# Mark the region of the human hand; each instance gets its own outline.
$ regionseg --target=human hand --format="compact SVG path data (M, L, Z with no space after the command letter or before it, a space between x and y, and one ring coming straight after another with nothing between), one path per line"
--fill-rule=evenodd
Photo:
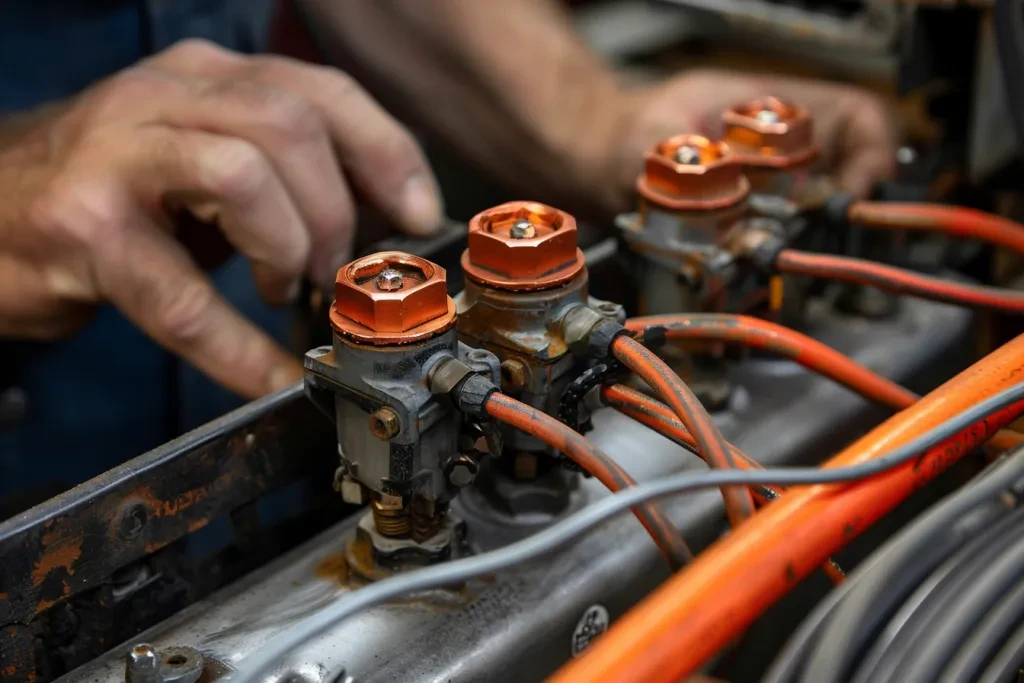
M250 261L255 281L266 300L279 304L294 296L303 273L318 282L333 281L334 270L349 259L355 220L355 191L367 198L409 233L426 234L438 227L442 213L437 185L415 140L349 77L335 70L275 57L245 57L200 41L187 41L98 84L64 106L46 115L32 131L0 139L0 336L49 340L74 330L88 319L92 306L108 300L160 344L183 357L223 385L251 398L284 387L301 376L301 365L232 308L220 296L175 237L170 211L185 208L204 218L216 217L224 236Z
M770 94L806 106L814 117L815 138L820 149L820 159L841 188L857 196L866 196L874 182L892 173L895 154L892 129L882 102L868 91L852 86L812 80L721 71L703 70L688 72L628 99L618 159L633 161L620 179L622 186L631 190L645 152L657 141L679 133L690 132L718 138L722 132L720 115L725 108L752 98Z

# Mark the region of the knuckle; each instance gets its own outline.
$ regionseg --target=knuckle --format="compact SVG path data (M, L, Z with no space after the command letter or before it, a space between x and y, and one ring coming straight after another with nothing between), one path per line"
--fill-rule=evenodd
M217 297L214 288L206 281L199 277L177 284L173 287L161 288L165 295L157 310L157 324L161 329L163 336L176 346L191 346L208 335L212 331L210 326L216 323L214 314Z
M267 183L270 173L267 162L259 148L252 144L239 139L230 139L207 147L201 158L201 184L213 195L241 203L246 203L255 199Z
M327 139L326 129L314 105L303 98L286 91L268 87L263 104L269 123L274 129L276 134L289 144L304 144Z
M190 62L202 63L217 60L222 60L227 57L232 57L233 53L208 40L200 38L190 38L179 41L165 50L161 55L172 61L180 59Z
M363 151L366 164L370 167L372 179L376 184L392 187L400 185L412 174L422 169L425 165L423 154L419 146L408 133L396 126L382 131L364 144Z
M91 250L98 249L117 239L126 226L126 207L108 183L98 182L84 182L71 176L60 175L37 197L29 205L29 223L50 241L59 244L68 244Z

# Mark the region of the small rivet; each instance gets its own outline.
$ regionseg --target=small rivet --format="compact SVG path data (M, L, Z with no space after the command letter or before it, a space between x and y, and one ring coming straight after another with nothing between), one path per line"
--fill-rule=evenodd
M510 229L510 236L514 239L528 239L536 236L536 228L532 223L524 219L515 222Z
M402 273L395 269L391 268L386 268L378 274L376 281L377 287L382 291L396 291L402 289L404 283L404 279Z

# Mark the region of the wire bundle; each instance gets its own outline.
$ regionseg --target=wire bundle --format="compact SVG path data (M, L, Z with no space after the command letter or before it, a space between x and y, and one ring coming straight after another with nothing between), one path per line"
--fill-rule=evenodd
M1019 505L1024 478L1024 458L1019 454L989 470L975 483L957 492L919 518L872 555L808 615L779 656L762 683L923 682L957 683L973 681L988 683L1016 680L1015 675L1024 659L1024 506Z

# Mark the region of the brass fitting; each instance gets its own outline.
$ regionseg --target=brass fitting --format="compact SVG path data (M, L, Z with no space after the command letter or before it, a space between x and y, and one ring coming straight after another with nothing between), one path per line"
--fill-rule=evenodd
M636 189L642 197L655 206L672 211L711 211L730 207L744 200L749 193L750 186L736 157L725 143L712 141L702 136L685 134L675 136L657 144L646 154L644 172L637 178Z
M454 301L447 295L446 277L444 269L420 257L391 250L363 257L341 268L337 274L335 286L335 301L330 310L331 325L336 333L355 342L382 345L410 343L422 340L449 329L455 324L456 310Z
M382 407L370 415L370 430L373 435L382 440L389 440L400 433L400 422L397 414L391 407Z
M813 141L813 122L807 108L772 97L763 97L744 102L723 111L722 119L725 129L724 139L745 166L783 169L810 162L816 157L818 151Z
M496 288L517 291L527 291L551 288L562 284L573 278L584 266L583 253L577 246L577 228L575 219L566 213L537 202L514 201L484 211L474 216L469 225L468 246L462 257L462 266L466 275L477 283Z
M506 391L516 391L523 388L527 383L529 379L529 369L525 363L521 360L516 358L510 358L503 361L500 366L502 389Z

